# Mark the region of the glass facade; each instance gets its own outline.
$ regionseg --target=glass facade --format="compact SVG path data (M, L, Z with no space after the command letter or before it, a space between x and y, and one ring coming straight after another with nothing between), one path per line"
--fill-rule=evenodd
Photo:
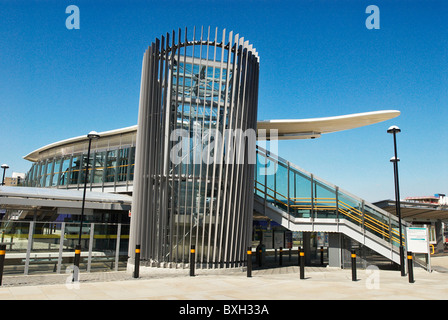
M43 159L34 163L28 172L24 184L26 186L35 187L74 188L82 187L84 183L85 171L87 160L87 150L83 153L66 155ZM124 185L128 181L132 181L133 179L135 152L135 146L127 146L125 147L118 147L108 150L98 150L92 149L89 161L89 184L92 188L118 184Z

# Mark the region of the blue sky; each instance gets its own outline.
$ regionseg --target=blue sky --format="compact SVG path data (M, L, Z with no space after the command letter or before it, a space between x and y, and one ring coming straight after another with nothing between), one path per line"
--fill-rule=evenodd
M179 28L208 26L235 31L251 42L260 54L259 119L295 119L330 116L381 110L401 110L401 115L393 120L357 129L324 135L320 139L280 142L279 155L322 178L371 202L394 198L393 169L389 160L393 155L393 139L386 131L390 125L398 125L402 130L398 137L398 147L401 197L448 193L448 128L448 29L446 21L448 4L443 0L409 1L358 0L348 1L261 1L213 0L201 1L78 1L6 1L0 0L0 105L1 117L0 162L9 164L8 176L13 172L26 172L31 164L22 157L35 149L56 141L85 134L92 130L103 131L134 125L137 121L141 65L144 51L155 38ZM74 4L80 9L80 30L67 30L65 8ZM365 25L367 6L372 4L380 8L380 29L368 30Z

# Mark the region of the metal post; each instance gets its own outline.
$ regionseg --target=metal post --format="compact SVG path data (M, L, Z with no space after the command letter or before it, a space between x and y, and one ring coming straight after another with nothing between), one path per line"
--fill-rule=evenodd
M78 259L78 265L74 264L74 275L76 272L76 278L74 278L74 281L77 281L77 274L79 271L79 264L81 248L82 231L82 227L84 218L84 213L85 203L87 184L89 174L88 169L89 171L89 163L90 157L91 143L92 139L97 139L100 137L96 132L92 131L87 136L88 140L89 140L87 157L86 170L84 178L84 185L82 202L79 233L78 243L77 247L75 249L75 257L74 261L76 262ZM76 253L78 250L78 258Z
M195 276L195 245L191 245L190 256L190 276Z
M31 221L29 227L28 238L26 256L25 261L24 274L27 275L29 271L30 257L33 244L33 240L34 228L35 222L33 221ZM12 244L12 239L11 242Z
M1 185L4 185L5 173L6 169L4 168L3 172L3 176Z
M305 254L302 248L300 246L299 251L299 255L300 273L300 279L305 279L305 272L304 268L305 264Z
M408 269L408 275L409 283L414 283L413 266L413 259L412 252L407 251Z
M6 250L6 246L5 244L1 244L0 247L0 287L2 284L2 280L4 267L5 257Z
M324 263L324 250L323 245L320 250L321 254L321 265L325 264Z
M81 246L82 228L83 221L84 217L84 213L85 203L86 193L87 185L89 165L90 155L91 143L92 139L89 138L88 150L87 157L86 169L84 180L84 185L82 203L81 213L80 224L79 237L78 242L79 246Z
M61 273L62 261L63 250L65 231L65 222L62 222L61 226L61 230L59 247L58 260L57 269L57 273L59 274Z
M94 232L94 223L91 223L90 229L89 246L88 255L87 272L89 272L90 274L91 268L92 256L93 250Z
M399 236L400 240L399 242L400 260L400 264L401 276L405 276L406 274L405 269L404 254L404 250L402 236L401 212L400 198L399 193L398 171L398 159L395 155L395 158L393 162L394 170L395 183L396 205L396 211L398 216L399 222ZM395 143L395 133L394 135L394 145Z
M405 269L404 254L404 250L402 236L401 210L400 201L399 185L398 166L397 146L396 138L396 134L402 131L396 126L392 126L386 131L393 134L394 146L394 158L390 160L393 164L394 168L394 175L396 206L396 212L398 217L399 223L399 239L400 259L400 263L401 277L406 275Z
M351 254L351 258L352 276L352 281L357 281L356 263L356 251L353 249L352 248Z
M252 275L252 248L250 247L248 247L247 252L247 277L251 277Z
M121 223L119 223L117 227L117 238L116 243L115 260L115 271L118 271L119 257L120 250L121 228Z
M138 278L139 276L140 257L140 245L136 245L135 253L134 266L134 271L133 276L134 278Z
M7 164L3 164L2 163L1 168L3 168L3 174L2 181L1 185L5 185L5 183L4 182L6 169L10 168L9 167Z

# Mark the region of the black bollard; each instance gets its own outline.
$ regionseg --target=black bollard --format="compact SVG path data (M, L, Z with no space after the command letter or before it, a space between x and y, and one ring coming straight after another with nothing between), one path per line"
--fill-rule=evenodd
M305 279L305 272L304 268L305 264L305 254L301 247L300 249L299 247L299 255L300 273L300 279Z
M412 252L407 252L408 268L408 275L409 283L414 283L413 266L413 259Z
M248 247L247 252L247 277L251 277L252 275L252 248L250 247Z
M133 276L134 278L138 278L139 276L140 257L140 245L136 245L135 253L134 266L134 272Z
M321 265L324 265L324 247L322 246L320 250L321 254Z
M190 256L190 276L195 276L195 245L191 245Z
M78 278L79 271L80 259L81 251L81 247L78 243L75 248L74 266L73 273L73 277L72 282L76 282L79 281L79 276Z
M6 249L6 245L2 244L1 246L0 244L0 287L2 284L2 280L4 267L5 257Z
M357 281L356 266L356 251L353 249L351 252L351 257L352 273L352 281Z

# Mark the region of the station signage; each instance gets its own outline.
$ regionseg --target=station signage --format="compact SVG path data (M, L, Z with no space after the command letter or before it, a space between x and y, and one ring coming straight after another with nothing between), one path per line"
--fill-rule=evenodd
M414 253L424 253L429 254L429 238L428 229L424 227L406 227L407 235L407 251Z

